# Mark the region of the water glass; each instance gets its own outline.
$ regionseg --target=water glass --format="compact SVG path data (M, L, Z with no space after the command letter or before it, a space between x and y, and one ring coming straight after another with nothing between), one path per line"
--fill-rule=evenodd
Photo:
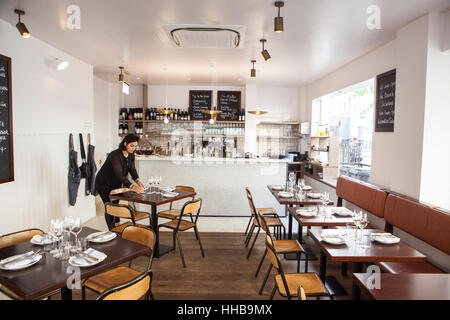
M82 237L78 239L77 244L77 252L82 252L86 251L89 247L89 241L86 237Z
M352 223L346 223L346 233L348 241L354 240L356 237L356 228L354 224Z
M365 249L369 249L371 246L371 238L370 234L363 234L363 231L361 231L362 235L361 242L361 248Z

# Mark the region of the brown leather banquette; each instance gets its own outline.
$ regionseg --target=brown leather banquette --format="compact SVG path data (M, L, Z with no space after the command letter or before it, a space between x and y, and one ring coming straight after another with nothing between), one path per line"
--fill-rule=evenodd
M450 214L438 208L427 205L401 196L390 194L387 198L384 213L384 217L386 222L401 230L447 254L450 254ZM440 273L441 271L427 262L421 263L402 263L380 262L378 264L383 271L391 273Z

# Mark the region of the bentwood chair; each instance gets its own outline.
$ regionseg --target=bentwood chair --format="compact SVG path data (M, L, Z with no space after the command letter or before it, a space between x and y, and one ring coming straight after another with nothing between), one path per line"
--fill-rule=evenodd
M145 271L141 272L131 268L132 264L131 261L128 267L123 266L117 267L87 279L83 284L82 289L82 299L85 300L85 289L87 288L99 294L97 299L104 300L130 300L139 299L145 296L145 300L149 298L154 299L151 290L152 274L151 269L156 239L153 230L143 228L134 226L127 226L122 233L122 238L128 240L147 246L151 250Z
M181 211L180 209L173 209L172 206L173 202L171 202L168 210L165 210L157 213L159 218L164 218L172 220L177 218L180 215ZM175 190L182 190L184 191L195 192L195 190L193 187L187 186L177 186L176 185ZM191 221L193 221L192 219L192 215L191 217ZM194 200L194 197L191 199Z
M202 256L205 257L204 252L197 228L197 223L201 207L202 201L201 199L195 199L197 200L192 200L185 203L182 208L179 215L176 219L170 221L159 225L158 228L164 227L173 230L173 251L176 245L175 240L177 241L183 265L183 267L186 267L180 239L178 233L186 231L193 228L199 244ZM196 215L193 217L193 221L184 220L183 217L186 215Z
M144 228L149 228L149 226L144 225L136 223L135 217L135 213L132 207L128 205L122 204L118 204L110 202L105 203L105 212L106 214L116 218L120 218L129 220L128 222L122 223L117 223L109 230L121 234L126 227L131 226L136 226Z
M16 232L4 235L0 237L0 248L11 246L21 243L29 241L36 235L43 235L44 233L41 229L32 228L34 229L29 229ZM1 292L11 299L16 300L20 299L16 295L7 288L0 285L0 292ZM46 298L51 299L52 296L60 292L60 290L56 290L37 299L44 299Z
M149 224L147 225L150 225L151 215L150 213L136 210L136 207L134 202L129 202L125 200L119 200L119 204L125 205L129 205L134 211L134 219L135 221L139 221L145 219L149 219ZM110 192L110 196L130 191L130 189L128 188L118 188L120 189L115 189Z
M253 220L253 223L246 238L245 243L245 247L247 247L256 228L257 230L255 237L247 256L248 260L252 251L261 229L261 226L258 217L257 211L254 205L253 199L250 190L247 188L245 188ZM284 232L284 237L286 237L286 231L284 226L279 217L272 217L266 219L268 228L273 227L275 231L277 238L281 238L281 228Z
M279 273L275 276L275 284L270 297L270 300L272 300L277 290L277 288L281 296L286 297L290 300L294 297L298 297L299 285L303 288L305 297L316 297L327 296L331 298L330 294L318 275L315 273L307 273L285 274L271 239L268 235L266 241L267 250L272 264Z
M297 273L301 272L300 271L300 264L301 254L305 255L305 274L308 270L308 257L307 253L298 241L293 239L291 240L274 240L267 225L266 218L260 214L259 219L262 228L270 238L277 253L278 254L297 254ZM259 291L259 295L261 295L269 276L272 269L272 264L270 264L263 282ZM267 253L267 247L258 266L255 276L256 278L259 272Z

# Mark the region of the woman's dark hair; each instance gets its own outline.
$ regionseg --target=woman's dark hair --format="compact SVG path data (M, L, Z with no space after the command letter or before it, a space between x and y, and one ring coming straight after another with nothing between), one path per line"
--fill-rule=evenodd
M139 142L139 137L137 135L133 134L128 134L128 135L124 137L124 139L120 142L119 147L120 150L126 150L125 141L128 144L134 142Z

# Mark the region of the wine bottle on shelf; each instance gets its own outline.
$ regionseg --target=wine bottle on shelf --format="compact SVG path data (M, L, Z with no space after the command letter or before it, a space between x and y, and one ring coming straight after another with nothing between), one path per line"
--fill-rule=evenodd
M123 134L123 125L121 124L119 124L119 135Z
M187 120L190 121L191 119L189 111L185 111L187 112Z
M123 127L123 134L128 134L128 124L124 124Z

